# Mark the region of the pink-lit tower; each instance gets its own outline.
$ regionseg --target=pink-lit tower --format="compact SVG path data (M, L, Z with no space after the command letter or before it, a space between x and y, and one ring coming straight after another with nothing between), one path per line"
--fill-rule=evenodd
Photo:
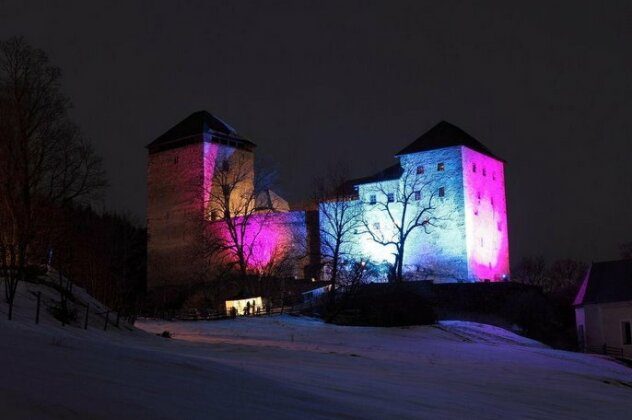
M446 281L462 280L469 281L501 281L509 277L509 254L506 199L505 192L504 161L493 154L489 149L463 130L447 122L442 121L397 154L402 167L425 168L424 175L444 188L445 194L442 203L453 208L451 222L448 229L440 230L430 237L420 236L418 245L413 241L407 263L419 267L443 263L451 267L455 275Z
M148 244L148 288L189 284L201 281L205 269L200 247L203 242L204 225L211 217L209 198L214 171L222 165L231 168L236 166L235 161L252 167L254 172L254 152L255 144L242 137L229 125L204 110L192 114L174 126L147 146L149 154L147 178L148 195L147 210Z

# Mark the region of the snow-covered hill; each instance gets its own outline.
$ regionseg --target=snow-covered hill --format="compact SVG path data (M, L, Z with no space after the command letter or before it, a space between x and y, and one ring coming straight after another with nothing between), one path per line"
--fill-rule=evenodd
M363 418L627 418L632 408L632 370L605 358L553 350L541 344L491 326L454 321L435 326L403 328L371 328L328 325L313 319L282 316L207 322L170 322L142 320L136 326L147 331L90 331L58 326L41 326L0 320L0 417L5 418L330 418L338 417ZM174 339L164 339L154 335L167 330L174 334Z

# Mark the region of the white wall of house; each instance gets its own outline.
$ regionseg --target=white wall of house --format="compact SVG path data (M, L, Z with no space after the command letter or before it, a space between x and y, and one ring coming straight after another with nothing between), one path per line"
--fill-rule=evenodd
M626 345L624 334L624 323L628 322L632 324L632 301L627 301L623 302L598 304L590 304L576 308L576 322L578 330L578 334L583 325L586 349L591 350L591 348L600 348L605 345L621 349L626 357L632 357L632 343Z

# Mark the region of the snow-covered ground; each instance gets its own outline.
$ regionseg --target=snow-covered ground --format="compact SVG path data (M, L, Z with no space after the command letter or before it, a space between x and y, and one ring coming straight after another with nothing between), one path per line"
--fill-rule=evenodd
M632 411L632 370L603 357L552 350L536 342L490 326L454 321L435 326L403 328L340 327L307 318L281 316L204 322L172 322L141 320L136 325L145 331L123 329L104 332L95 327L88 330L51 325L36 326L24 320L10 322L0 318L0 418L231 418L508 418L629 418ZM174 340L154 335L166 330L174 334Z

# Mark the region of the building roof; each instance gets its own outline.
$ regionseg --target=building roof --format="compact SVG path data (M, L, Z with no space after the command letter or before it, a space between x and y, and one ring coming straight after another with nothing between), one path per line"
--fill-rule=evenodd
M403 169L399 163L393 165L370 176L359 178L349 180L342 184L338 189L343 193L347 193L351 194L354 190L354 186L358 185L399 179L403 173Z
M584 279L573 305L579 306L589 304L609 303L625 301L632 301L632 260L621 260L615 261L592 263Z
M456 146L464 146L499 160L502 160L491 152L489 149L473 137L461 129L445 121L441 121L432 128L418 138L412 143L397 153L396 156Z
M249 149L256 147L255 144L239 135L236 130L220 119L203 110L193 113L147 145L150 153L181 146L202 140L204 134L210 134L209 138L221 143L234 146Z

